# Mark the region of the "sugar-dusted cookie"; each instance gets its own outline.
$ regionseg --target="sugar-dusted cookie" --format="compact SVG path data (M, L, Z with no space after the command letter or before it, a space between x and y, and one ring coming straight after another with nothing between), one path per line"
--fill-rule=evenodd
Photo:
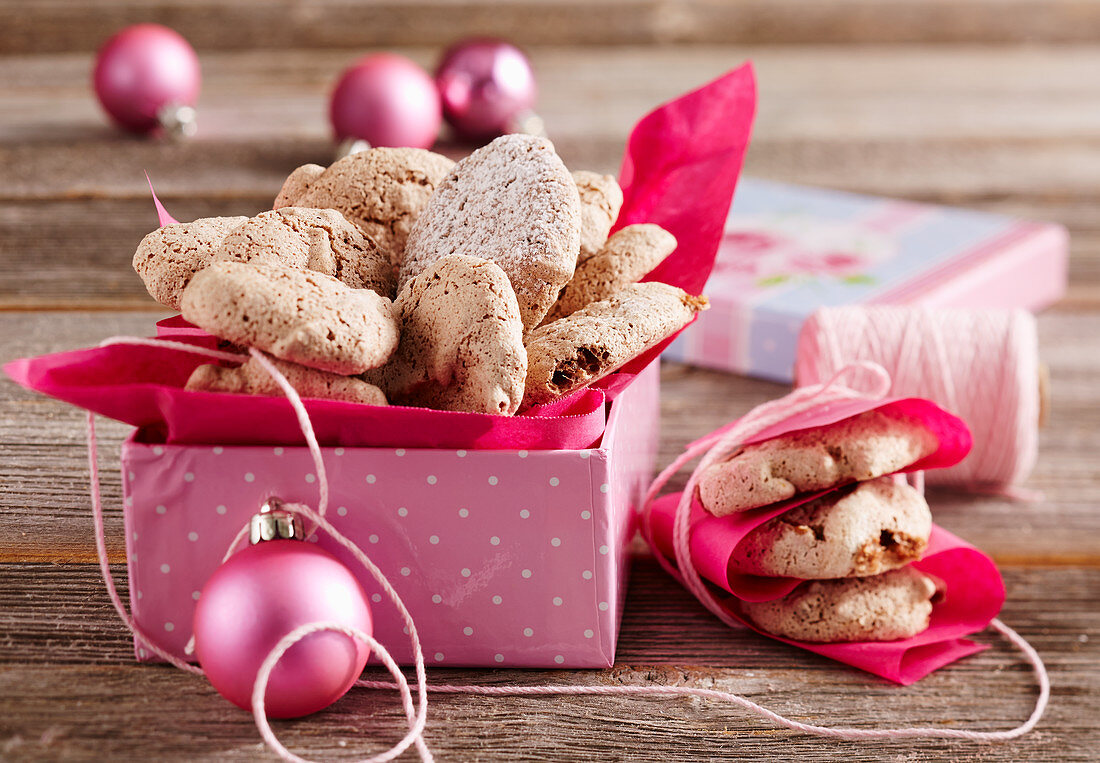
M251 262L287 266L311 270L335 277L353 288L370 289L392 299L395 287L393 270L384 254L379 251L375 242L350 223L337 210L294 207L283 207L248 219L226 236L214 257L215 261Z
M676 238L655 224L637 224L628 226L618 231L608 239L599 252L579 264L573 276L542 323L547 323L570 314L587 304L610 297L626 286L636 282L648 273L676 249Z
M927 629L937 588L933 580L911 567L903 567L877 576L804 582L782 599L766 602L740 602L742 612L761 630L790 639L816 642L887 641L912 637Z
M163 226L145 236L140 243L133 257L133 266L152 297L162 305L178 310L180 295L195 273L206 267L227 234L249 218L243 217L216 217L199 219L186 223L176 223Z
M581 232L578 264L582 263L601 249L608 237L610 230L617 218L624 200L623 193L614 176L583 170L572 172L581 200Z
M356 377L343 376L268 357L277 369L282 373L293 388L304 398L326 399L380 406L387 405L386 397L379 388ZM193 371L184 388L190 390L236 393L265 396L283 396L283 391L268 372L253 358L249 358L242 366L232 368L215 365L201 365Z
M579 248L580 224L580 202L576 184L549 141L529 135L503 135L459 162L441 183L411 230L399 274L400 286L451 253L490 259L503 269L508 276L516 294L525 331L538 325L574 272Z
M838 490L794 508L756 528L737 545L730 563L740 572L759 575L822 579L876 575L919 559L927 546L932 523L931 513L922 495L910 486L883 477Z
M275 207L292 206L336 209L375 241L394 267L400 264L410 230L438 185L455 164L449 158L423 149L382 147L369 149L346 156L318 174L316 165L303 165L289 176L275 202Z
M395 303L402 333L398 350L386 365L367 373L364 378L381 386L392 402L448 410L512 415L517 411L523 395L527 363L518 303L507 276L498 266L488 260L460 255L448 255L404 285Z
M391 301L372 291L351 288L332 277L311 271L253 263L217 262L196 274L182 296L181 307L184 318L212 334L240 345L257 347L281 359L318 369L346 375L357 374L382 364L398 345L398 330Z
M614 371L645 350L657 344L690 322L695 314L707 306L706 297L690 295L678 288L659 282L631 284L610 298L590 304L566 317L537 328L527 336L528 368L523 406L546 403L570 393Z
M937 438L918 421L890 416L878 411L870 411L832 425L794 432L740 449L724 461L707 468L699 482L699 497L705 509L716 516L722 516L788 499L801 492L822 490L851 482L867 480L900 470L933 453L938 446Z

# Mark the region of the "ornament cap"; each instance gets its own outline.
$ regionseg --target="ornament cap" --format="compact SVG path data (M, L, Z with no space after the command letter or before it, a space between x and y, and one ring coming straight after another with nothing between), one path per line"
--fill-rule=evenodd
M255 545L266 541L277 540L304 540L304 532L300 519L296 514L280 509L283 503L278 497L270 497L261 505L260 512L252 516L250 523L250 544Z

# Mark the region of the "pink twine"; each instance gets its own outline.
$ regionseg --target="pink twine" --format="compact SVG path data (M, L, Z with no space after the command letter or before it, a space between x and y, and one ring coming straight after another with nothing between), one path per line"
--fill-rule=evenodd
M820 309L805 322L799 338L796 366L796 381L804 386L820 383L851 362L870 361L883 365L892 379L888 394L897 397L919 397L933 400L968 423L974 438L973 450L961 464L929 474L930 482L1030 500L1041 500L1041 494L1014 486L1027 478L1035 464L1038 446L1038 423L1040 408L1038 342L1034 316L1023 310L955 310L876 306L851 306Z
M322 455L305 409L296 390L264 355L253 349L251 353L279 385L297 413L320 483L318 511L302 504L283 504L285 509L299 513L351 552L376 580L397 607L407 627L414 651L418 701L414 709L409 684L385 648L364 632L337 623L319 622L306 624L287 634L268 654L257 673L252 697L253 715L263 740L285 761L305 761L285 748L273 733L264 708L264 696L269 676L282 655L302 638L319 631L337 631L365 642L389 670L396 682L356 681L358 687L399 690L410 728L399 743L368 761L389 761L414 744L423 761L434 760L423 736L427 715L427 691L497 696L573 695L692 696L732 703L786 728L815 735L846 740L921 738L941 738L988 742L1014 739L1035 728L1049 701L1049 679L1039 655L1022 637L996 619L991 625L1021 650L1036 673L1040 691L1034 710L1025 723L1007 731L986 732L924 727L892 729L828 728L789 719L740 695L716 690L673 686L578 686L562 685L524 686L428 685L422 651L413 619L389 581L361 549L329 523L323 515L329 496ZM838 372L827 384L797 390L785 398L759 406L724 433L696 444L660 474L647 493L642 511L644 532L650 537L650 505L662 486L689 460L707 451L690 478L678 509L674 541L677 562L683 575L655 550L659 562L726 624L734 624L712 597L693 566L687 546L689 500L702 470L760 431L799 412L831 400L856 397L860 394L837 383L856 367ZM119 598L107 561L97 461L94 413L87 413L92 505L98 557L109 597L127 628L156 655L185 671L202 675L201 669L183 662L159 647L138 627ZM103 343L129 343L171 348L225 360L241 360L245 357L176 342L144 339L116 338ZM890 383L885 371L873 364L860 364L878 379L872 394L881 397Z

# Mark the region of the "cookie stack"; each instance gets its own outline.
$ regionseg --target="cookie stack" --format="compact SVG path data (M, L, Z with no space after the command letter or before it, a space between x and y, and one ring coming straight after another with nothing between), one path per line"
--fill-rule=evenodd
M938 447L937 437L919 422L873 410L828 426L792 432L739 450L722 462L709 467L699 481L699 499L708 513L724 516L791 499L799 494L829 490L824 495L795 507L754 528L736 547L730 568L745 574L804 579L789 595L771 602L740 602L742 614L763 631L795 640L818 642L885 641L911 637L927 629L937 590L936 581L908 565L921 557L928 544L933 519L921 493L890 476L933 453Z
M608 374L686 325L707 301L660 282L638 282L677 247L674 237L654 224L628 225L609 237L624 198L615 178L584 171L571 174L545 138L508 134L458 162L422 149L377 148L347 156L327 168L306 164L289 175L271 210L253 217L210 218L165 226L143 238L133 262L152 296L204 330L235 345L263 350L303 396L379 405L387 403L506 415L560 398ZM278 394L277 386L252 360L239 367L201 366L186 383L191 390L267 395Z

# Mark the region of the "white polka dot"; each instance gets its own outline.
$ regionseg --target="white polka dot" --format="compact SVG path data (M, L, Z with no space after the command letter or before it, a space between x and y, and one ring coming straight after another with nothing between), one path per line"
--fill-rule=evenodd
M589 520L591 517L591 512L587 510L583 510L580 515L583 521L584 520Z
M438 535L433 535L429 537L429 543L435 545L439 543L440 539Z
M466 456L468 451L464 450L457 450L455 455L460 458L462 458Z
M342 517L347 515L348 511L346 506L340 506L336 509L337 515Z
M137 594L137 598L140 600L144 599L143 598L143 593L142 591L138 591Z
M170 571L170 566L166 563L160 565L160 571L165 574L169 573Z
M167 510L166 506L162 505L157 505L155 511L158 515L162 515L166 514Z
M529 627L523 629L523 635L526 637L531 637L535 634L534 633L533 629Z
M217 514L221 515L225 515L227 512L227 507L224 505L218 505L215 510Z
M437 482L437 477L434 475L427 475L426 480L427 484L431 485L435 485Z
M519 512L519 516L523 519L526 519L530 517L530 511L526 509L524 509Z
M554 487L559 486L560 482L559 478L555 477L550 477L549 482L550 486Z
M198 536L197 532L193 531L190 531L187 536L190 541L194 542L198 540Z
M603 601L599 602L598 607L600 611L606 611L609 609L609 605L607 601Z
M444 654L441 652L437 652L434 654L434 658L437 662L445 660L444 659Z
M527 450L518 450L517 454L519 458L527 458L529 454Z
M192 599L198 601L201 597L201 592L197 590L193 591L191 595Z
M253 473L249 472L244 474L244 479L245 481L250 483L254 481L255 477Z
M553 605L556 606L561 606L563 603L563 599L560 597L554 597L552 600Z
M372 602L376 603L380 603L382 600L382 596L378 593L374 593L371 597Z
M153 450L154 455L160 456L164 453L164 449L160 446L155 446L154 445Z
M527 579L531 578L533 573L530 569L523 569L521 572L521 576L526 579Z
M367 474L365 477L365 481L369 484L374 484L376 481L376 476L373 474Z
M147 657L147 653L145 649L139 649L139 657L143 659Z
M273 450L274 455L279 456L283 455L284 451L285 450L281 447L275 447Z
M460 570L460 574L464 577L470 577L472 573L470 569L468 568L464 568Z
M504 660L504 655L499 653L498 653L494 655L494 660L499 663L503 662Z
M407 507L398 507L397 512L398 516L402 517L406 517L408 515L408 511Z
M490 544L496 546L500 544L500 538L497 536L492 536L489 540Z
M492 603L498 605L502 603L502 597L499 595L494 595L491 600L492 600Z
M611 486L607 483L603 483L600 487L600 492L605 494L609 492Z
M408 626L404 626L402 629L403 634L405 635L409 635L409 630Z
M409 576L411 573L411 569L408 567L402 567L400 570L400 574L403 576Z
M610 548L606 545L600 545L599 550L600 554L605 555L606 555L610 552Z
M442 601L442 596L438 594L434 594L431 598L432 602L436 604L440 604Z
M377 544L379 541L379 536L376 534L373 534L369 535L368 540L371 544Z
M129 471L128 474L128 479L131 483L132 482L136 479L136 475L133 471Z
M594 634L593 630L589 629L586 629L583 633L584 637L587 638L593 638Z
M399 448L394 451L395 456L400 457L404 457L402 456L406 455L406 450L402 448Z
M584 450L583 451L579 451L579 455L582 460L584 459L588 459L591 455L590 451Z
M135 532L133 532L133 540L136 541L138 540L138 534L135 530Z
M195 476L193 472L186 472L183 476L184 482L192 482L195 480Z
M339 456L343 456L345 452L344 448L340 447L338 447L333 450L334 455Z
M554 659L555 663L559 664L563 664L565 660L564 656L559 654L554 657Z
M469 636L473 635L474 631L473 627L467 626L462 629L464 630L463 631L464 635Z
M175 627L173 622L165 622L164 625L164 630L168 632L173 632Z
M458 514L461 518L465 518L469 516L469 510L465 508L461 508L458 510Z
M490 486L494 486L498 484L498 478L494 475L490 475L492 476L489 476L487 481Z
M312 473L307 473L305 476L305 481L308 483L314 483L316 479L316 476Z
M550 544L554 547L559 547L561 544L561 539L557 537L555 537L550 540Z
M212 450L213 454L218 455L222 454L224 452L224 448L221 446L215 446Z
M584 570L582 573L582 577L586 580L588 580L592 579L593 575L592 571L588 570Z

